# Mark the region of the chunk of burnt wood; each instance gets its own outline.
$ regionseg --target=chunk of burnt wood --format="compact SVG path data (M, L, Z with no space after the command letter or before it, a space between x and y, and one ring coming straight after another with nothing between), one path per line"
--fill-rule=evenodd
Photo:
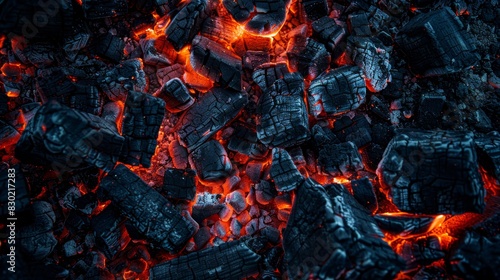
M328 51L332 53L336 50L340 43L345 37L346 33L345 29L339 25L337 25L334 19L327 16L315 20L312 24L313 37L317 39L320 43L323 43Z
M184 66L180 64L174 64L174 65L161 68L156 71L157 79L158 77L158 82L163 85L164 84L173 79L177 78L181 79L183 77L184 73Z
M209 140L201 145L191 153L189 157L190 165L195 169L200 180L210 182L221 182L230 176L232 169L232 165L225 149L217 140Z
M29 218L30 222L16 230L16 244L19 244L21 251L34 260L41 260L48 256L54 249L58 242L52 231L56 217L51 204L44 201L35 201L31 206Z
M249 128L243 125L234 126L235 131L231 136L228 143L227 148L232 151L235 151L248 156L255 159L261 159L265 157L268 152L268 148L264 145L258 141L257 135L256 131Z
M93 50L95 54L101 57L106 58L116 63L120 62L124 54L123 50L125 46L125 42L119 37L107 33L98 37L96 41L93 46Z
M255 186L255 197L258 203L262 205L266 205L270 203L277 195L277 193L274 186L272 186L272 184L267 181L262 180L257 184Z
M372 92L378 92L386 88L392 77L390 71L392 67L389 61L389 52L376 38L362 37L358 37L350 36L348 42L347 53L355 64L359 66L363 71L367 88Z
M473 134L466 132L438 131L422 131L402 130L389 144L379 165L377 172L382 188L389 193L394 204L402 211L414 213L434 214L445 213L482 212L485 207L484 199L485 191L479 170L477 155L474 147Z
M185 147L180 144L178 140L174 140L169 144L168 148L169 154L172 159L173 164L175 168L182 169L186 169L188 164L188 153Z
M289 73L287 65L285 62L281 62L277 63L267 63L260 66L253 72L252 77L253 81L260 87L263 92L273 85L276 80L283 78L286 73Z
M200 74L209 78L213 81L218 83L223 87L228 87L238 91L241 90L241 79L242 65L241 58L221 45L205 37L200 36L196 36L192 43L190 55L190 62L192 67Z
M144 64L154 66L162 66L169 65L173 63L172 59L165 55L163 55L163 49L161 49L162 44L160 43L158 39L141 39L139 42L142 51L142 55Z
M29 122L16 147L16 157L24 162L41 165L50 164L56 170L63 173L82 166L85 162L107 171L111 170L117 161L125 139L117 133L115 124L104 120L96 116L71 109L54 101L51 101L43 105Z
M436 236L428 236L428 237L416 239L417 240L406 240L402 242L401 247L401 255L406 262L406 269L412 269L416 268L420 265L428 265L432 263L445 257L445 253L441 247L439 238Z
M155 152L159 130L165 113L165 102L159 98L139 92L129 91L126 101L122 125L122 134L125 138L125 142L122 151L120 159L122 162L134 165L141 165L148 168L151 164L151 158Z
M82 6L84 13L86 19L95 19L125 15L128 11L128 4L126 0L82 0Z
M400 213L385 213L381 214L378 214L373 217L381 229L395 235L406 237L414 235L419 235L427 232L438 226L443 222L445 217L442 215L435 216L425 215L416 215Z
M351 186L353 195L357 202L359 203L367 209L372 213L376 212L378 208L378 204L377 199L374 188L370 180L366 177L358 180L351 180Z
M107 69L100 74L101 79L98 79L99 86L111 101L125 101L129 90L142 91L146 90L146 76L143 70L143 65L141 59L131 59L125 61L118 65L110 69Z
M356 66L347 66L325 72L312 81L308 90L308 101L310 110L316 118L328 116L334 116L357 109L361 104L365 102L366 94L366 89L364 80L362 74L362 70Z
M194 170L186 169L176 169L170 168L165 171L163 183L162 190L168 198L184 200L189 201L193 200L196 194L196 189L195 178L196 174Z
M238 240L226 243L182 256L166 262L155 265L150 270L150 277L152 280L167 279L184 279L223 280L242 279L257 273L260 271L260 264L263 258L256 252L261 248L253 248L251 240Z
M28 194L29 190L29 186L24 174L19 165L15 165L10 168L6 168L0 171L0 217L12 216L16 213L20 214L26 210L28 205L30 201Z
M327 0L302 0L301 3L305 12L306 16L309 20L314 21L323 17L326 17L328 14Z
M171 203L143 181L133 172L123 165L119 165L107 174L101 181L98 191L101 198L111 200L114 206L118 208L124 216L126 216L136 229L149 240L164 249L171 252L176 252L182 248L186 243L195 233L193 225L189 222L175 209Z
M313 126L312 130L313 138L316 144L320 149L325 146L331 144L337 144L341 143L339 139L336 136L329 128L320 126L321 125L317 124Z
M248 98L245 93L219 88L214 88L204 94L184 113L179 121L178 135L181 142L190 151L194 150L238 115L240 111L248 103Z
M187 88L183 82L179 78L175 78L170 80L161 87L155 95L163 99L166 105L166 109L173 113L177 113L185 110L191 106L194 102L194 98L190 94Z
M200 225L203 220L211 216L219 213L225 206L222 200L222 195L218 194L213 194L206 192L196 194L196 200L193 206L192 211L192 216Z
M362 170L364 167L361 157L355 144L351 142L346 142L338 144L332 144L326 145L320 149L319 154L317 161L318 165L323 173L329 174L333 176L344 176L349 177L357 171Z
M91 219L91 226L94 232L96 245L96 248L104 254L109 260L113 259L115 255L127 246L131 239L125 227L125 218L121 216L119 211L113 206L109 205L101 212Z
M496 132L492 132L482 137L476 137L475 142L479 156L480 154L479 161L481 165L486 171L492 175L498 180L500 180L500 133Z
M347 116L343 116L334 123L333 132L341 142L347 141L351 141L359 148L363 147L372 141L372 134L374 133L369 122L367 118L364 114L357 114L352 118Z
M267 145L275 147L288 147L300 144L310 137L307 110L303 99L304 91L304 83L302 77L297 73L285 74L284 79L279 79L269 88L262 95L259 100L257 111L257 136L261 142Z
M191 42L200 29L203 21L206 17L207 0L193 0L186 5L175 15L165 31L166 36L168 41L171 42L176 51L180 51L186 45Z
M460 20L449 7L421 14L413 18L404 26L399 31L395 39L396 44L408 63L411 71L415 74L425 76L433 76L454 73L471 66L477 61L478 57L471 37Z
M437 128L439 124L442 117L442 111L446 101L446 96L441 92L435 92L433 93L422 94L420 100L420 106L418 112L418 119L423 129L430 129Z
M237 35L240 31L239 28L239 24L233 20L229 17L217 17L213 18L207 18L203 23L201 30L200 35L208 38L222 45L231 45Z
M298 35L292 37L288 42L286 51L289 67L292 72L299 72L304 77L310 80L315 79L319 74L328 69L331 59L330 55L324 45L310 38Z
M304 178L295 165L291 157L286 150L278 148L274 148L272 151L272 161L270 171L270 177L274 180L276 189L279 191L290 191L296 188L304 182Z
M367 13L363 12L359 12L355 13L349 14L348 19L348 25L350 33L354 35L355 36L371 36L372 33L370 29L370 22L369 24Z

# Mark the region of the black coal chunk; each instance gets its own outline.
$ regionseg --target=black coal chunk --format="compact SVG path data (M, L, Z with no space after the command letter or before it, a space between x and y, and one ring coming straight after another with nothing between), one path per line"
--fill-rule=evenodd
M346 34L345 29L339 25L337 25L334 19L326 16L316 20L312 23L313 35L314 38L317 38L317 40L325 45L326 49L330 52L334 52L339 44L344 38Z
M396 36L395 41L406 59L413 73L424 76L432 76L458 72L463 69L473 65L478 59L472 40L461 21L453 12L449 7L416 16L402 28Z
M225 206L221 200L222 196L219 194L213 194L206 192L198 193L196 197L196 201L194 205L193 204L192 216L199 224L205 219L215 214L218 214Z
M126 0L82 0L82 5L84 13L86 19L96 19L110 17L125 15L128 11L128 4Z
M389 144L379 165L377 172L383 189L387 190L395 205L401 210L406 212L431 214L446 213L483 212L485 206L484 201L485 191L481 177L472 133L445 131L424 131L402 130Z
M418 114L418 119L423 129L430 129L437 128L439 124L439 121L442 117L442 111L446 101L446 96L441 92L434 92L432 93L422 94L420 100L420 104Z
M15 165L10 168L6 168L0 171L0 217L14 216L15 213L21 213L26 210L28 205L30 201L28 194L29 190L29 186L23 173L19 165Z
M352 141L359 149L372 141L372 135L374 135L381 132L377 131L373 131L370 124L368 120L364 114L357 114L351 118L347 116L344 116L334 122L333 132L341 142L348 141Z
M358 149L355 144L349 141L350 142L346 142L338 144L328 144L320 148L319 153L317 160L318 165L322 172L329 174L333 176L344 176L349 177L357 171L362 170L364 166L360 155Z
M284 79L279 79L269 88L262 95L259 100L257 111L257 136L261 142L267 145L277 147L288 147L296 145L306 141L309 137L309 127L307 110L303 99L304 91L304 83L302 77L296 73L285 74Z
M304 182L304 178L295 165L291 157L287 151L283 149L278 148L274 148L272 152L272 161L270 171L270 177L274 180L277 191L290 191L296 188Z
M241 58L221 45L205 37L200 36L196 36L192 43L190 55L190 62L194 70L200 74L209 78L213 81L218 83L223 87L228 87L238 91L241 90L241 79L242 65Z
M253 72L252 77L253 81L260 87L263 92L268 88L273 85L276 80L283 78L286 73L289 73L288 68L286 63L281 62L279 63L267 63L260 66Z
M374 188L370 180L366 177L358 180L352 180L351 185L354 198L362 205L366 208L372 213L375 213L378 208L378 203Z
M408 270L417 268L420 265L428 265L432 263L445 257L445 253L441 247L439 238L436 236L427 236L427 237L414 240L403 241L401 245L401 254L407 264L406 269Z
M481 166L486 170L498 180L500 180L500 134L497 132L492 132L482 137L477 137L475 140L476 146L477 148Z
M190 94L185 84L178 78L174 78L165 83L159 91L155 95L161 98L165 101L166 107L167 110L173 113L177 113L185 110L191 106L194 102L194 98Z
M170 168L165 171L163 185L162 190L168 198L184 200L189 201L193 200L196 194L196 190L195 179L196 174L193 170L187 169L178 169Z
M96 248L104 254L109 260L113 259L116 254L126 247L131 240L125 228L125 218L121 216L119 211L111 205L109 205L100 213L91 219L91 224L95 237Z
M362 70L356 66L346 66L337 69L325 72L312 81L308 90L308 101L310 110L316 118L328 116L333 116L357 109L361 104L365 102L366 92L365 82L362 75Z
M245 93L219 88L214 88L204 94L184 113L179 122L179 127L178 132L181 143L191 151L198 147L229 122L237 116L240 111L248 102L248 98Z
M176 252L182 248L189 239L194 235L195 231L193 225L176 210L171 203L143 181L133 172L123 165L119 165L102 179L98 190L100 198L111 200L114 206L118 208L123 215L127 217L134 227L149 240L167 251Z
M29 122L16 147L16 157L24 162L42 165L49 164L56 170L63 173L79 167L84 163L90 164L107 171L111 170L117 161L125 139L118 134L115 124L107 121L96 116L71 109L54 101L50 101L41 107Z
M180 51L185 46L191 42L200 29L202 23L206 16L205 10L207 6L207 0L193 0L183 7L173 18L165 32L168 41L171 42L176 51Z
M327 2L326 0L303 0L301 2L307 17L309 20L314 21L328 15L328 11Z
M297 279L308 279L311 275L315 278L323 279L330 278L365 278L378 279L394 277L403 267L403 262L382 239L383 235L367 211L340 185L330 185L325 188L308 178L297 190L295 200L286 229L283 236L284 259L288 264L288 273L290 278Z
M395 235L406 237L414 235L419 235L429 231L435 226L439 226L444 220L444 216L442 215L437 216L421 215L417 215L398 213L385 213L375 215L374 218L381 229Z
M134 165L141 165L148 168L151 164L151 158L155 152L159 130L165 113L165 102L159 98L146 94L138 92L130 91L127 97L122 125L122 134L125 138L125 142L122 151L120 159L122 162Z
M150 279L154 280L165 279L182 279L205 280L222 280L243 279L259 272L262 258L257 252L261 249L262 245L250 239L251 240L239 240L226 243L182 256L166 262L153 266L150 270Z
M95 43L93 47L94 52L99 56L110 60L117 63L122 59L123 55L123 50L125 46L125 42L120 38L116 36L107 33L100 36Z
M101 79L98 79L99 86L111 101L125 101L129 90L140 91L144 91L146 88L146 78L141 59L131 59L123 62L110 69L107 69L100 74Z
M228 143L227 148L232 151L236 151L240 153L248 156L255 159L260 159L264 158L267 154L268 148L264 145L258 141L256 131L249 128L243 125L238 125L234 126L235 131L231 136Z
M189 159L191 165L195 169L200 180L211 182L221 182L230 176L232 169L231 162L224 147L216 140L209 140L201 145L190 154Z
M319 74L328 69L331 59L331 57L324 45L310 38L299 35L292 37L288 42L287 48L286 52L290 68L292 72L299 72L304 77L311 80L316 78Z

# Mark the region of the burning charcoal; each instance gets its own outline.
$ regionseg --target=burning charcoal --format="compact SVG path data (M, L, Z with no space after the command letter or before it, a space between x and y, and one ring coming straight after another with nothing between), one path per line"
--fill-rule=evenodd
M285 260L288 264L288 273L290 278L306 279L311 276L318 278L365 278L390 278L395 276L403 266L402 261L382 239L383 234L369 215L341 185L331 185L327 187L328 193L323 187L312 180L308 178L297 190L294 204L283 238L283 245L285 252Z
M126 231L124 221L125 219L121 217L119 212L112 206L109 206L96 216L92 218L91 222L94 232L96 240L96 247L109 259L113 259L116 254L127 246L131 239Z
M390 17L388 14L381 10L372 6L370 10L369 9L370 15L369 22L372 30L380 35L386 32L383 31L383 30L390 19ZM392 45L392 37L388 34L389 45Z
M500 180L500 134L497 132L492 132L483 137L479 137L475 139L475 143L478 150L480 161L481 166L494 176L498 180Z
M365 178L357 180L351 180L351 184L353 195L357 202L364 206L366 208L372 213L375 213L378 208L378 204L376 195L372 184L369 179L365 177Z
M252 158L256 159L260 159L264 158L267 154L268 149L263 144L258 141L256 132L242 125L237 125L234 132L229 141L227 146L229 150L238 152L242 154L247 155Z
M232 234L232 235L236 236L240 236L240 233L243 226L237 219L232 219L231 222L230 226L230 230Z
M83 0L82 5L84 13L86 19L95 19L125 15L128 11L128 4L126 0Z
M340 142L336 136L331 130L325 127L322 127L318 124L317 124L313 126L312 131L313 137L319 149L327 145L334 144L340 144Z
M178 64L174 64L174 65L158 69L156 72L158 80L162 85L173 79L178 78L182 78L184 74L184 68L182 65Z
M193 0L183 7L173 18L171 22L168 26L165 32L168 41L171 42L175 50L179 51L185 46L192 41L196 34L197 34L206 15L205 11L207 4L207 0Z
M498 279L500 276L500 272L497 267L500 267L500 250L499 252L500 239L498 236L494 238L487 238L476 233L467 231L464 236L459 242L456 248L452 252L451 256L448 261L454 274L465 279Z
M419 131L403 130L390 142L379 165L377 172L383 189L389 192L393 202L401 211L416 213L436 214L445 213L482 212L485 206L484 201L485 191L479 169L472 133L444 131Z
M444 267L432 265L428 265L430 266L423 267L414 275L412 279L415 280L427 280L431 279L440 280L445 280L450 278L450 277L447 273Z
M97 198L94 193L88 193L80 197L75 200L75 209L76 209L85 214L90 215L97 206Z
M307 17L309 20L314 21L323 17L326 17L328 14L327 0L303 0L301 2Z
M269 88L264 93L259 100L257 111L257 136L263 144L277 147L288 147L296 145L306 141L309 137L309 127L307 110L303 98L304 86L303 79L296 73L291 74L285 74L284 78L278 80Z
M94 51L97 55L108 59L116 63L120 62L123 56L123 50L125 46L125 42L120 38L116 36L107 33L100 36L94 46Z
M107 102L103 107L101 118L109 122L117 124L120 122L122 114L123 114L123 109L124 109L119 102Z
M187 168L188 160L188 153L186 149L176 140L175 140L170 143L170 144L168 148L169 153L175 168L181 169L185 169Z
M355 144L351 142L346 142L339 144L333 144L327 145L320 149L319 154L317 161L319 166L323 172L329 174L333 176L344 176L349 177L355 172L363 169L364 167L361 157Z
M427 94L421 94L420 105L418 115L418 119L424 129L429 129L435 128L439 125L439 121L441 118L442 111L446 101L446 96L442 93L431 93Z
M404 26L399 31L395 39L395 41L404 55L413 73L424 76L433 76L454 73L473 65L477 60L477 56L475 47L460 20L449 7L442 9L418 15L413 18Z
M194 239L197 249L201 249L205 247L206 244L210 241L211 237L210 228L206 226L205 227L201 227L198 231L194 236Z
M372 92L378 92L386 88L388 83L391 81L391 65L389 61L389 51L384 48L380 41L373 38L355 37L351 36L348 40L348 46L347 51L353 62L360 67L363 71L367 88Z
M356 36L371 36L370 23L368 22L368 18L366 13L362 12L358 13L349 14L348 19L348 24L350 31L350 33Z
M228 203L234 210L237 214L239 214L244 211L247 207L247 205L245 199L245 195L242 190L237 190L230 193L226 196L226 203Z
M22 226L17 230L16 242L19 246L23 253L35 260L41 260L48 256L54 249L57 244L57 241L52 232L53 225L56 219L52 206L48 202L42 201L35 201L31 206L33 220L29 224Z
M167 65L172 64L172 61L161 53L161 49L159 50L155 47L157 46L156 41L158 40L148 39L143 39L141 40L140 41L140 45L143 53L144 63L152 66Z
M241 36L236 39L232 37L232 43L231 45L233 49L238 56L243 57L247 51L254 51L265 52L270 53L272 49L272 38L259 36L257 35L253 35L249 33L245 33L244 36Z
M158 98L138 92L130 91L127 97L122 126L122 134L125 138L125 143L121 155L120 160L125 163L136 165L140 164L145 167L151 166L151 159L156 149L158 133L165 113L165 102Z
M211 182L220 182L229 177L232 170L231 162L223 146L217 140L209 140L203 144L191 153L189 159L191 166L195 169L200 180Z
M188 151L192 151L198 147L229 122L236 117L242 108L247 104L248 100L247 95L241 92L236 92L229 90L218 88L214 88L202 95L193 106L188 109L180 119L178 132L181 143L187 147Z
M63 244L63 250L65 258L66 257L70 257L75 256L82 253L83 251L83 249L81 245L77 244L75 240L70 240Z
M256 183L260 180L263 175L262 173L263 173L265 163L260 161L250 161L246 166L245 172L252 182Z
M444 215L433 216L404 214L400 213L387 213L383 214L378 214L374 216L375 219L380 228L393 234L398 236L405 237L422 234L428 232L442 224L445 218Z
M224 208L224 204L221 201L221 194L213 194L206 192L203 193L198 193L196 199L195 205L193 205L192 211L192 215L195 220L200 223L205 219L215 214L217 214Z
M193 170L187 169L178 169L168 168L165 172L162 190L165 192L168 198L179 199L183 200L190 201L194 199L196 193L196 189L195 178L196 174Z
M215 18L209 18L204 21L201 30L200 35L208 38L222 45L230 45L232 41L234 41L236 35L239 31L239 25L234 21L229 18L222 18L219 17Z
M70 109L54 101L52 101L43 105L37 112L35 116L29 123L16 147L16 157L24 162L43 165L49 163L58 171L63 172L79 167L84 162L108 171L112 169L117 160L125 140L117 132L114 124L108 122L96 116Z
M264 246L253 240L237 240L188 254L154 266L150 270L150 279L154 280L165 279L201 279L208 280L223 279L227 280L232 279L242 279L259 272L259 266L262 259L260 255L255 252L259 250ZM192 264L196 264L195 268Z
M286 53L288 58L288 65L292 72L299 72L304 77L310 80L315 79L319 74L328 69L331 59L330 55L324 45L312 39L298 35L292 37L288 42Z
M252 78L255 83L264 91L265 91L274 84L275 81L283 78L286 73L289 73L288 69L287 64L283 62L284 63L269 63L259 66L253 73Z
M101 88L111 101L125 101L128 90L143 91L146 87L146 81L145 72L142 70L143 66L141 59L133 59L125 61L113 68L105 71L101 75L103 78L98 81Z
M177 113L185 110L191 106L194 102L194 98L190 94L184 83L178 78L174 78L165 83L159 91L155 95L163 99L166 105L166 109L173 113Z
M420 265L428 265L435 261L439 260L445 257L445 253L442 251L439 239L437 236L429 236L427 237L418 239L414 241L403 241L401 250L401 254L407 263L407 269L417 268Z
M260 181L259 183L255 185L255 194L257 202L262 205L266 205L268 204L276 197L277 193L275 189L269 182L265 181Z
M270 171L270 175L273 180L278 191L290 191L298 187L303 182L304 178L295 165L292 159L286 150L277 148L274 148L272 152L272 162Z
M12 216L16 213L21 213L25 211L30 201L28 194L29 188L28 184L24 175L19 165L15 165L8 169L4 169L0 171L0 217Z
M107 174L101 181L99 189L99 196L110 200L129 220L139 232L152 242L157 244L167 251L176 252L184 246L190 237L194 235L194 229L190 223L162 196L138 177L138 176L123 165L119 165Z
M247 51L243 57L243 68L247 69L252 70L252 71L258 67L263 64L270 63L271 59L271 55L267 52L259 51Z
M317 20L312 23L313 35L319 42L323 43L328 51L332 53L334 52L339 44L345 37L346 33L345 29L340 26L336 24L335 20L329 17L325 16Z
M191 64L194 70L200 74L209 78L213 81L218 83L223 87L228 87L238 91L241 90L241 75L242 67L241 58L240 58L221 45L205 37L200 36L196 36L193 41L191 48L190 59Z
M356 66L346 66L328 72L324 72L311 82L308 92L308 101L310 109L316 118L327 116L333 116L357 109L365 101L366 93L365 83L363 78L361 69Z

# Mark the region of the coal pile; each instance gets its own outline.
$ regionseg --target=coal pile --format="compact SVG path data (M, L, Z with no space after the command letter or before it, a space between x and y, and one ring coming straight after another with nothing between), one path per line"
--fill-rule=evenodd
M155 279L223 279L227 280L330 279L500 279L500 1L494 0L237 0L56 0L30 1L0 0L0 217L0 279Z

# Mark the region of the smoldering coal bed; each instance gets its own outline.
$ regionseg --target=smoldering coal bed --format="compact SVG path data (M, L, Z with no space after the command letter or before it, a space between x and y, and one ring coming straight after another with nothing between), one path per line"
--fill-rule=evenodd
M500 53L500 5L498 0L128 0L53 0L31 1L0 0L0 153L1 279L263 279L500 279ZM4 221L15 221L15 230Z

